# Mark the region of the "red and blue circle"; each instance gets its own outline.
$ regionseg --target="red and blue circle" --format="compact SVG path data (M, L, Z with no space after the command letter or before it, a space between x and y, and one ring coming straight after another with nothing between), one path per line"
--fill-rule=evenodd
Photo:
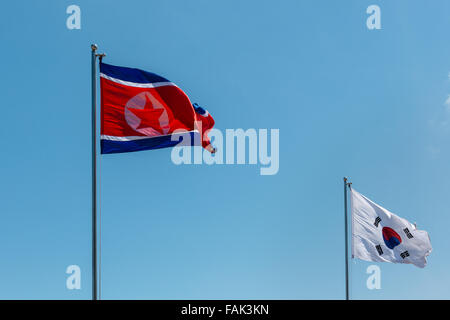
M398 233L391 228L387 227L383 227L382 232L383 238L386 245L389 249L392 249L399 245L402 241L401 238Z

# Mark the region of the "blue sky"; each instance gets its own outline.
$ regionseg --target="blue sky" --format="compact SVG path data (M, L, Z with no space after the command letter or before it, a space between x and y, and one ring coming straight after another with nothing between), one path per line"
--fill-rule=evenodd
M90 111L90 43L97 43L107 63L141 68L161 75L178 84L194 101L207 108L216 120L216 128L280 128L280 170L276 176L261 176L257 165L173 165L169 149L99 157L102 233L102 299L340 299L344 298L343 194L342 177L347 174L358 191L429 232L434 249L424 270L410 265L379 264L382 272L381 290L366 289L366 268L372 263L351 261L351 297L357 299L450 299L450 242L448 236L450 197L450 106L446 104L450 89L449 2L444 0L428 1L241 1L47 1L5 1L0 14L0 38L2 42L2 123L0 203L0 299L89 299L91 294ZM66 290L66 269L72 263L82 267L81 290ZM66 29L66 8L73 3L81 7L81 30ZM366 8L372 4L380 5L382 30L368 30Z

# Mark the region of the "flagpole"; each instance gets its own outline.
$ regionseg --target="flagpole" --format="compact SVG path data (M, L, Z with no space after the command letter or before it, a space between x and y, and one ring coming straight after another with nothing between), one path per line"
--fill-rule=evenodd
M91 125L92 131L91 135L92 139L92 206L92 300L97 300L97 175L96 170L97 166L96 161L97 152L96 143L96 55L97 45L93 44L91 46L91 52L92 92L92 108L91 119L92 123Z
M344 209L345 227L345 292L346 300L349 300L349 287L348 256L348 215L347 210L348 212L347 205L347 188L348 184L347 179L346 177L343 178L344 182L344 205L345 211Z

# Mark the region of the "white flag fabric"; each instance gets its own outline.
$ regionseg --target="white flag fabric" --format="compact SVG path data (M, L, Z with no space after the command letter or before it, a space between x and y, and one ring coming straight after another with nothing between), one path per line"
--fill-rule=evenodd
M351 189L352 241L352 257L368 261L399 263L409 263L421 268L425 267L427 262L426 258L432 250L430 239L427 232L422 230L418 230L415 226L406 220L390 212L386 209L378 205L355 190Z

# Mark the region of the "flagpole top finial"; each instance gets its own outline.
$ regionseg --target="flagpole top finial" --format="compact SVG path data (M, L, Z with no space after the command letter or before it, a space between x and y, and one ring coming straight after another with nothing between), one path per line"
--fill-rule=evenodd
M95 44L91 44L91 47L92 51L96 51L98 48L99 47Z

